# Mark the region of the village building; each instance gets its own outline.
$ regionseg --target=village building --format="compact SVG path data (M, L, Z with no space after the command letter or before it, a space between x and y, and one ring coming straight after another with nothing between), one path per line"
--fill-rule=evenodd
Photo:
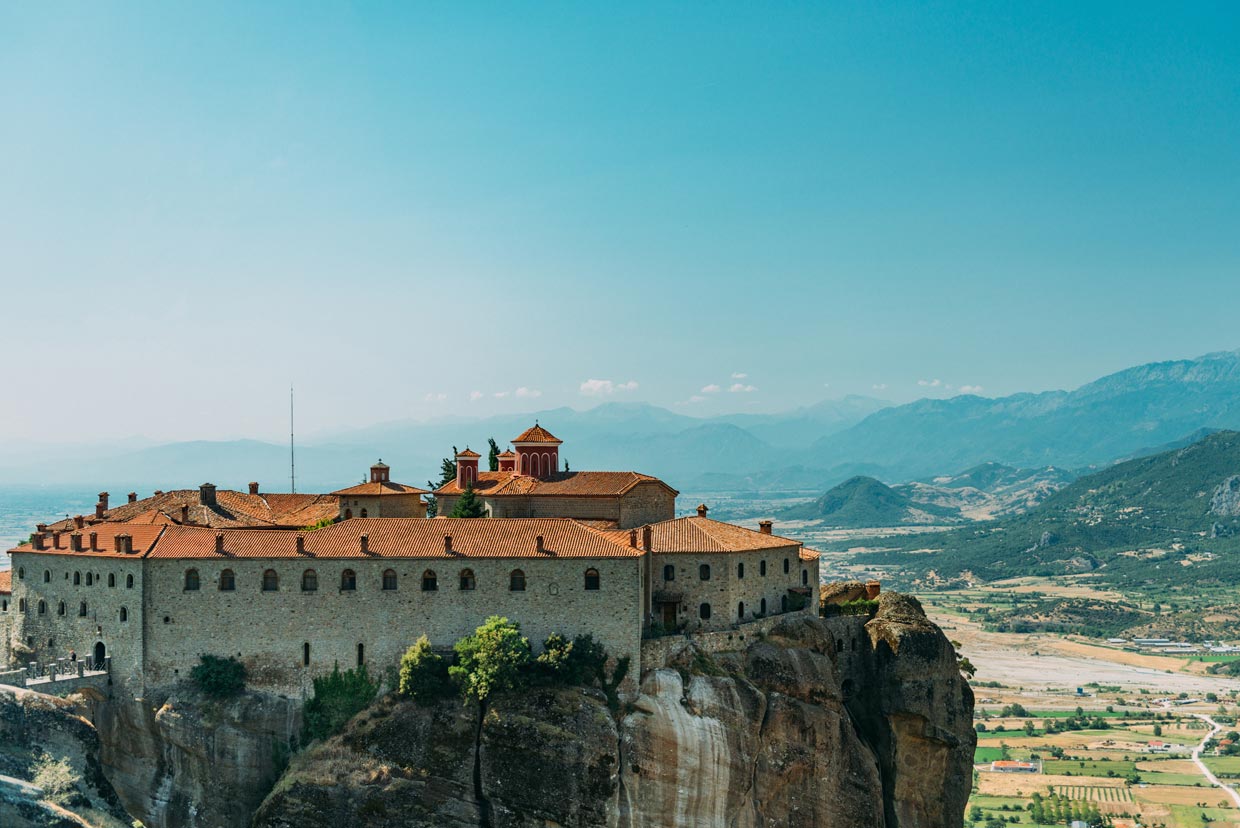
M401 518L426 516L426 504L420 497L430 491L390 481L390 467L381 461L370 467L369 480L358 485L335 491L331 495L339 499L337 518L344 520L354 517L392 517Z
M674 518L677 491L657 478L632 471L560 471L559 449L563 442L537 423L512 441L515 450L498 454L498 471L479 471L480 455L467 448L456 455L457 475L434 492L440 515L449 515L468 487L482 500L487 517L500 518L523 517L567 517L590 522L599 527L627 529Z

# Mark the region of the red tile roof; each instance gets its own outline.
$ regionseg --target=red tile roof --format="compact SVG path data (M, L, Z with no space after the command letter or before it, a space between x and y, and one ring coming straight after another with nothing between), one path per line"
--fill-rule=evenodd
M252 527L299 527L312 525L324 519L333 519L339 515L339 499L333 495L313 494L251 494L232 490L217 490L215 507L201 505L199 488L166 492L109 509L104 514L104 522L150 521L150 511L162 512L171 522L181 523L181 507L187 506L189 523L217 528ZM66 530L73 527L72 519L52 524L49 528Z
M514 458L518 455L514 451L506 450L497 454L497 458Z
M616 496L624 494L637 484L651 482L664 487L674 495L679 493L657 478L634 472L596 472L584 471L558 472L546 478L539 478L512 472L487 472L480 473L472 485L475 493L489 497L496 496ZM453 479L435 491L436 495L458 495L464 491Z
M32 552L36 554L69 554L82 557L134 557L146 554L154 545L167 526L162 525L129 523L95 523L78 532L61 532L58 545L53 546L53 537L50 531L45 534L44 549L38 551L28 542L14 548L9 552ZM132 537L132 554L117 553L115 537L126 533ZM73 534L81 534L83 551L73 552L70 539ZM91 551L89 535L96 532L96 549ZM203 528L198 531L210 532L214 536L214 531Z
M554 443L559 444L563 442L555 437L549 432L538 424L528 429L512 441L514 444L523 443Z
M11 594L12 573L11 569L0 571L0 595L4 595Z
M456 457L472 457L476 458L482 456L478 453L473 451L467 447L467 448L457 453Z
M367 482L333 492L332 495L345 497L354 496L418 495L429 494L429 491L408 485L384 481L386 482Z
M223 530L223 555L216 552L216 531L197 527L168 527L149 557L156 558L325 558L432 558L455 559L482 558L609 558L640 557L641 551L615 541L606 535L570 519L377 518L348 520L312 532ZM296 537L304 537L304 554L296 552ZM445 534L452 537L452 552L445 550ZM361 552L361 536L367 535L367 553ZM543 552L537 552L536 537L543 536Z
M652 547L655 554L732 552L801 547L800 542L776 535L771 535L707 518L692 516L659 522L652 525ZM638 529L639 543L642 530Z

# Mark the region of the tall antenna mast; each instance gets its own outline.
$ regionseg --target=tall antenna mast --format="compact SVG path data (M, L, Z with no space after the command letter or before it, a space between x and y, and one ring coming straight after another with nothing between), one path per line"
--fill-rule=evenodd
M294 393L293 386L290 384L290 478L291 492L296 494L295 459L294 422Z

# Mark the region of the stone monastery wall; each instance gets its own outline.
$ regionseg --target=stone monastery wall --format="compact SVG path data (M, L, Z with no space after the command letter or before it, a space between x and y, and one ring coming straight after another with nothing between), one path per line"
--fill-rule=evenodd
M691 554L654 554L653 585L657 601L659 594L680 594L678 621L688 631L719 627L788 612L789 588L808 586L816 591L818 582L818 560L800 561L798 546L781 549L731 553ZM709 617L704 617L704 606L709 606ZM656 607L656 621L662 620Z

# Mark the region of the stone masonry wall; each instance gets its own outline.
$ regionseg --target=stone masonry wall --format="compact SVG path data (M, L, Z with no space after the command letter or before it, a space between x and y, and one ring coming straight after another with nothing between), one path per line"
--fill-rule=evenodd
M626 529L673 519L675 515L675 496L663 486L654 482L638 483L626 493L619 503L619 528Z
M400 495L341 497L340 512L342 519L347 508L353 517L362 517L364 510L369 518L387 517L392 518L425 518L426 506L419 495L411 494L406 496Z
M103 643L106 656L113 657L113 678L122 683L140 683L142 672L143 559L93 556L88 552L57 554L27 552L13 554L14 579L11 611L16 611L11 632L11 644L20 644L34 651L33 659L42 662L67 656L72 650L81 658L93 658L96 644ZM79 614L82 602L87 606L85 615ZM39 601L44 601L45 612L39 613ZM59 614L61 601L65 606L64 615ZM25 602L25 611L20 610L22 598ZM127 620L121 621L122 607Z
M148 684L161 685L183 678L202 653L239 656L247 665L253 685L292 694L309 692L312 677L331 670L336 662L344 669L357 665L359 644L373 673L394 664L417 638L425 633L436 646L449 647L493 614L517 621L536 649L552 631L567 635L591 633L615 656L630 655L635 666L640 656L641 587L640 558L602 559L342 559L256 560L220 559L186 561L148 559L149 605L146 619ZM279 574L279 591L261 591L263 571L270 568ZM318 591L302 592L302 572L312 567L317 572ZM509 591L509 575L519 567L526 575L526 591ZM227 567L235 573L236 591L218 590L220 572ZM201 586L198 591L184 591L185 569L198 568ZM584 590L585 569L598 569L602 587L596 591ZM459 572L467 568L475 572L476 590L459 590ZM347 568L356 571L356 591L341 591L341 572ZM382 572L390 568L397 572L397 590L382 590ZM427 568L436 572L437 591L422 591L422 575ZM310 644L310 664L304 665L304 645Z

